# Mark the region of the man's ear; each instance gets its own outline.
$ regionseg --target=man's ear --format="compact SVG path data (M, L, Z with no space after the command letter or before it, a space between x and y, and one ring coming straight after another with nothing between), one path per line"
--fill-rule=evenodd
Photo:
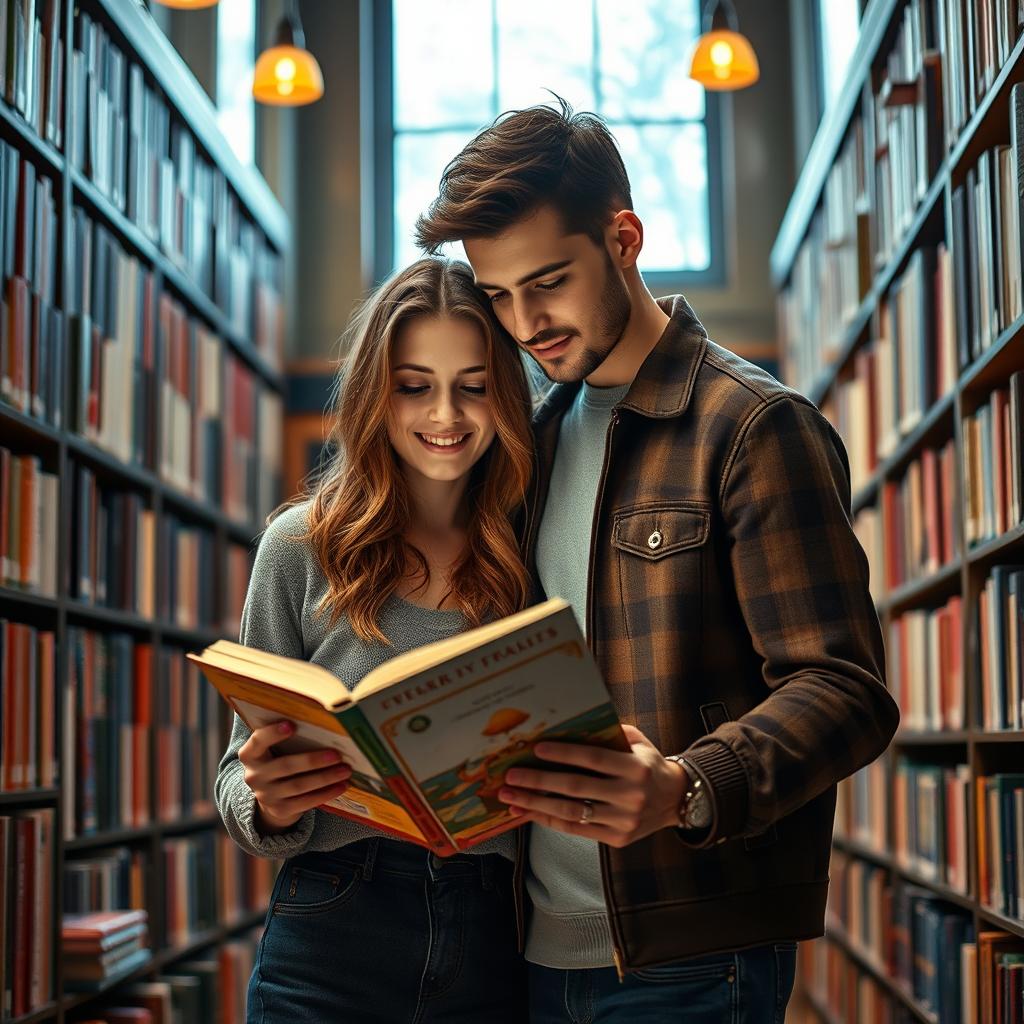
M627 269L635 265L643 246L643 225L635 213L629 209L616 212L606 231L606 242L613 260L622 269Z

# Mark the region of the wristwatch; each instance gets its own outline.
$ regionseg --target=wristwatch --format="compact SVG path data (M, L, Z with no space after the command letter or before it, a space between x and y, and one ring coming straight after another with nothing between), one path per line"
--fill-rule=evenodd
M679 763L683 769L688 783L678 807L679 827L690 830L707 828L712 822L712 809L709 794L700 777L683 755L668 755L666 759Z

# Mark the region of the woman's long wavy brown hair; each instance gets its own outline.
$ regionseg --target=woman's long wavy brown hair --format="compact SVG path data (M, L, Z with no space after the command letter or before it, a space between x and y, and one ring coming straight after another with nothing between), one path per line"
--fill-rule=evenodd
M411 569L424 586L430 577L426 558L404 536L411 515L408 490L386 430L392 386L390 363L394 342L401 325L414 316L445 316L465 319L479 327L486 343L487 391L497 431L493 443L472 469L466 496L469 514L466 551L450 572L448 595L472 626L523 608L528 594L528 580L511 521L524 502L532 465L529 392L517 348L494 319L483 296L474 286L471 269L463 262L428 256L396 274L367 299L355 316L346 336L347 354L336 378L333 422L329 436L334 451L320 476L310 487L309 532L302 537L311 544L330 584L319 611L329 613L332 627L344 612L361 640L391 643L379 627L379 611Z

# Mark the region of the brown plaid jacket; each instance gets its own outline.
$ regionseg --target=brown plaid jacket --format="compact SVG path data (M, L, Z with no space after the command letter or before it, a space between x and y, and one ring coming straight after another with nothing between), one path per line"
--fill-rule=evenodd
M686 753L713 795L714 818L710 834L698 847L668 828L622 849L601 847L602 872L617 960L627 970L713 952L822 934L837 782L882 754L898 725L898 708L885 688L882 637L869 592L867 560L851 529L848 461L839 437L811 403L758 368L712 343L684 298L659 300L672 321L611 418L592 541L587 616L589 641L622 720L634 724L664 753ZM561 418L580 385L557 385L547 394L535 417L539 462L526 523L526 554L533 573L537 525L545 501Z

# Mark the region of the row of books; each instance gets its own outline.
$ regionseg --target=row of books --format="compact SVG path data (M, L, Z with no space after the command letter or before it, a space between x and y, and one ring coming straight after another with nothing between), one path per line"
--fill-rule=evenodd
M1005 386L994 390L988 400L964 418L964 446L963 459L965 519L965 538L969 546L999 537L1024 520L1024 371L1015 371Z
M992 567L978 596L978 609L975 624L977 640L976 662L980 684L978 718L986 730L1024 729L1024 565L997 565Z
M246 991L259 939L257 934L251 934L229 941L201 958L177 962L166 967L153 980L136 982L118 987L103 997L101 1004L89 1007L88 1024L231 1024L244 1019L246 1007Z
M0 445L0 584L44 596L55 597L57 592L57 547L59 500L58 476L43 469L41 458L32 454L20 454Z
M72 120L71 161L119 211L125 213L191 281L218 305L237 334L253 340L255 347L273 367L280 366L282 342L280 260L256 226L246 215L224 174L204 157L188 125L177 117L141 66L117 47L105 25L82 11L75 21L75 40L72 55Z
M89 466L73 461L73 527L70 549L69 593L72 597L85 603L120 609L149 618L155 614L156 550L156 516L144 496L136 491L109 485Z
M950 439L939 448L928 447L908 463L900 478L886 480L882 487L882 532L885 556L885 582L887 590L892 591L907 583L933 575L959 555L956 489L956 454L954 441Z
M166 561L158 580L158 603L170 622L184 629L210 628L216 626L216 589L210 585L209 567L215 565L215 536L208 529L193 525L166 512L160 523L160 542L162 551L166 553Z
M876 78L871 100L875 138L874 168L875 244L875 266L880 267L889 260L913 220L915 213L942 161L944 140L941 89L942 67L938 50L937 27L932 16L932 0L907 0L891 48Z
M151 412L154 404L154 272L125 248L117 237L80 207L74 207L70 228L72 256L69 305L70 347L67 373L70 398L68 427L125 462L153 466L154 422Z
M904 6L899 29L872 99L876 147L872 161L864 152L862 116L853 117L846 142L830 173L837 183L859 182L866 172L861 162L851 171L847 163L867 160L875 183L869 200L858 191L846 191L846 215L828 214L829 185L824 189L822 210L811 222L779 301L779 330L784 342L786 380L806 391L841 353L838 342L857 307L849 297L868 292L862 259L853 257L855 217L871 212L875 269L888 263L902 242L941 164L944 148L958 135L964 123L957 118L952 134L942 118L951 116L949 87L958 88L955 76L981 59L986 83L1011 50L985 46L979 56L968 33L969 65L960 63L964 48L955 41L961 31L948 23L963 16L961 0L911 0ZM887 365L890 358L902 362L902 375L892 369L877 371L880 392L893 392L893 404L879 409L878 441L881 458L891 449L898 434L951 386L952 377L984 352L1024 311L1021 278L1021 208L1016 186L1024 134L1024 85L1012 88L1009 120L1003 142L982 153L958 178L952 193L949 249L925 245L913 255L880 309L881 337L902 352L880 354L878 361ZM988 0L977 7L1010 6L1009 0ZM955 63L953 78L943 77L946 61ZM862 407L868 398L855 392L849 400ZM864 367L853 377L865 381L868 371ZM1012 49L1017 29L1004 38ZM863 416L861 430L874 429Z
M963 729L965 722L964 660L962 649L963 618L961 597L955 594L939 607L909 610L893 617L889 623L887 653L887 675L890 691L900 707L902 729L913 732Z
M80 914L128 909L144 909L147 902L147 888L152 876L146 850L121 846L84 855L76 853L72 859L65 859L62 881L63 908L65 913L76 913Z
M169 822L213 812L212 795L218 760L226 742L220 716L220 701L215 691L202 683L197 669L186 660L182 651L164 647L154 656L152 644L140 642L127 633L95 631L71 625L68 632L70 655L64 740L67 758L65 838L120 829L143 827L154 819ZM153 774L154 757L159 770Z
M55 719L56 683L56 645L54 632L0 618L0 793L54 787L58 777Z
M917 1005L936 1017L940 1024L952 1024L961 1020L964 1003L971 1004L975 999L977 971L974 962L973 949L975 933L973 920L967 912L946 903L924 888L903 884L896 887L892 895L891 977L911 993Z
M975 778L978 821L977 834L978 846L979 898L982 903L1009 917L1024 921L1024 773L997 773Z
M939 882L964 895L969 891L968 858L970 768L967 764L939 765L918 763L900 756L895 762L892 785L893 803L893 851L896 863L929 881Z
M838 788L834 830L836 836L883 854L887 851L887 820L889 787L886 761L883 756L852 775L840 781Z
M60 355L62 351L63 317L57 300L56 279L59 239L55 199L60 187L10 144L0 141L0 252L2 256L2 286L0 290L0 399L18 410L59 427L62 399Z
M909 994L919 1008L943 1024L967 1020L961 1010L974 1003L978 975L973 958L973 921L967 913L946 903L929 890L902 882L894 885L886 869L834 850L830 869L831 881L826 925L831 932L856 950L877 974L892 980Z
M54 990L51 953L53 946L53 916L54 812L38 808L0 817L0 1019L17 1018L32 1012L51 1001Z
M170 905L181 895L183 903L196 902L198 887L187 869L194 866L198 875L217 880L215 901L207 906L207 915L212 905L217 921L227 926L265 908L279 862L248 856L220 829L208 829L199 834L208 837L193 852L192 862L177 849L169 858L165 850L165 868L173 869L174 875L164 874L165 890L147 892L147 886L155 887L147 850L120 846L84 855L78 852L65 861L62 888L65 913L81 914L146 908L148 895L156 896L159 906L169 908L161 913L171 925L171 935L151 932L151 939L166 946L178 945L187 928L188 913Z
M963 368L990 348L1002 331L1018 320L1024 310L1021 282L1020 204L1016 187L1016 176L1021 157L1015 147L1001 145L983 153L967 171L964 183L953 189L950 226L955 258L955 282L959 363ZM1024 92L1016 86L1012 103L1019 105L1024 99ZM1015 110L1014 117L1021 117L1023 112Z
M904 273L896 279L881 306L879 336L858 349L847 372L841 376L821 408L845 439L850 459L851 481L854 491L866 484L881 462L895 452L900 441L919 423L926 411L955 385L957 372L951 288L952 264L944 243L935 248L916 249Z
M64 84L62 39L63 11L61 0L30 0L26 2L0 4L0 90L8 105L32 127L38 136L58 148L62 147L63 101Z
M938 14L944 73L944 107L947 148L952 148L1011 53L1024 25L1024 11L1015 0L983 0L965 5L961 0L938 0Z
M815 1002L832 1020L860 1024L916 1024L917 1020L905 1006L895 1001L879 981L850 956L843 947L827 938L801 943L798 949L798 972L802 983ZM820 1017L809 1018L818 1024ZM799 1004L793 1003L794 1012Z

